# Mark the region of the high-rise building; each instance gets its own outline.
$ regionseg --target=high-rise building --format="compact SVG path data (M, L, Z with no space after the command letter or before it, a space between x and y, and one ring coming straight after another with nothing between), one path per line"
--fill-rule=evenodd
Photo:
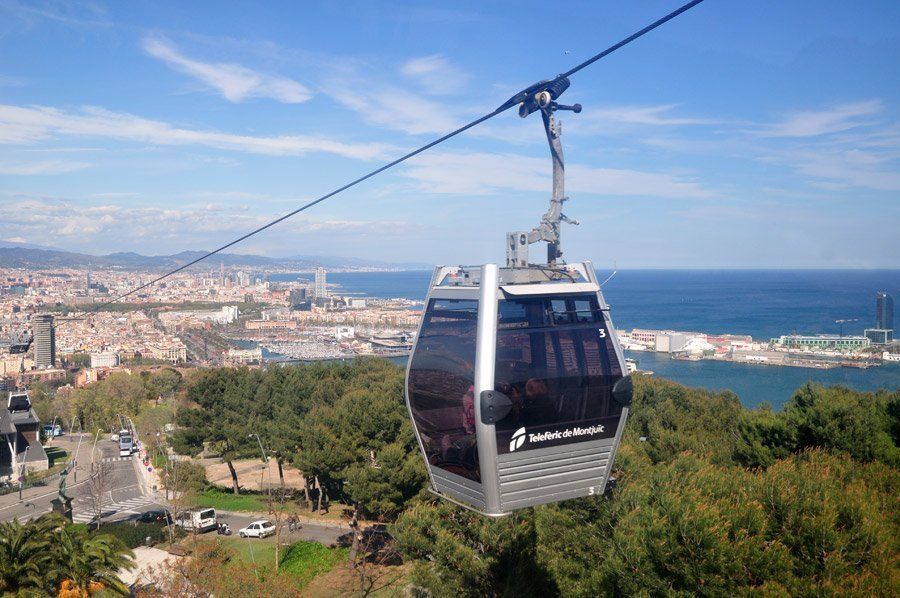
M876 328L884 330L893 330L893 323L894 309L892 296L885 292L878 292L876 295Z
M34 356L34 360L36 368L55 367L55 331L53 314L39 314L33 317Z
M314 297L319 299L328 297L326 282L326 272L324 268L318 267L315 270L315 274Z

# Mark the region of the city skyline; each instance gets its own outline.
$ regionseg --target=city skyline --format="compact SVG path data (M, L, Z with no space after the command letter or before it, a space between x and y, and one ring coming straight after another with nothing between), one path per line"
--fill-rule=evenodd
M573 4L553 13L460 3L450 9L434 5L388 11L315 5L298 14L287 5L223 7L209 20L210 7L130 6L0 2L0 44L7 58L0 71L0 239L96 254L131 251L153 256L214 247L492 108L535 79L555 74L676 7L676 2ZM625 268L760 267L900 267L889 223L898 221L900 88L892 76L900 13L891 2L872 2L861 9L834 2L740 6L708 2L574 78L565 100L585 104L582 115L563 115L571 215L584 224L563 229L565 257ZM501 261L505 232L534 226L547 205L550 165L539 122L509 114L235 248L235 252L280 257L303 254L446 263Z

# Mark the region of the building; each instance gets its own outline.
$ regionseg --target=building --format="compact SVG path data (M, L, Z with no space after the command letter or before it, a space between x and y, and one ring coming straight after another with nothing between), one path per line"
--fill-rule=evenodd
M184 362L188 359L185 345L180 343L162 344L149 344L147 347L150 357L157 359L169 361L173 363Z
M864 336L870 340L871 344L876 345L890 345L893 341L892 335L893 331L889 329L883 329L877 328L875 329L866 329L864 332Z
M655 351L670 353L678 352L684 349L689 339L688 335L684 333L672 332L666 333L657 333L655 340Z
M323 299L328 297L326 278L326 272L324 268L318 267L315 270L314 297L317 299Z
M893 323L894 309L892 296L885 292L878 292L876 295L876 329L887 330L893 330Z
M258 347L253 349L229 349L226 354L226 362L232 365L241 365L262 364L263 360L261 348Z
M297 320L247 320L244 325L246 330L290 330L297 329L298 325Z
M631 335L632 339L636 342L655 346L658 331L652 330L634 329Z
M120 362L119 355L113 351L107 351L103 352L90 354L90 360L91 368L112 367L118 366Z
M12 391L7 394L7 400L0 404L0 480L14 481L21 473L46 470L49 466L48 458L39 438L40 421L33 409L27 391Z
M55 330L54 322L52 314L39 314L34 317L32 324L33 328L34 346L34 357L35 367L40 368L55 367L56 359Z
M792 349L817 349L822 350L826 349L844 351L853 351L863 349L869 347L871 343L870 339L862 336L817 335L813 336L791 335L783 335L780 337L771 340L772 344L780 347Z
M355 336L355 328L351 326L336 326L333 331L334 337L337 341L348 339L353 339Z

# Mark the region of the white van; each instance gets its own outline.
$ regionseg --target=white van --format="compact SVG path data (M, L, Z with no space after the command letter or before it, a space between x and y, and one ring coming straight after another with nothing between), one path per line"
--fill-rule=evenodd
M175 518L175 524L186 530L201 533L217 529L218 525L216 518L216 511L212 508L204 509L192 509L178 513Z

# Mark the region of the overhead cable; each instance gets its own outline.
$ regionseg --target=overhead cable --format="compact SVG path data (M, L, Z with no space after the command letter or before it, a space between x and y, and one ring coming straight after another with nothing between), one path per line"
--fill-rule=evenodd
M472 128L504 112L510 108L528 99L531 95L549 87L592 64L688 10L704 0L692 0L679 8L553 79L535 84L514 95L495 110L378 168L243 235L189 262L108 301L95 305L68 319L69 321L81 319L88 314L99 311L217 254L322 202L423 152Z

